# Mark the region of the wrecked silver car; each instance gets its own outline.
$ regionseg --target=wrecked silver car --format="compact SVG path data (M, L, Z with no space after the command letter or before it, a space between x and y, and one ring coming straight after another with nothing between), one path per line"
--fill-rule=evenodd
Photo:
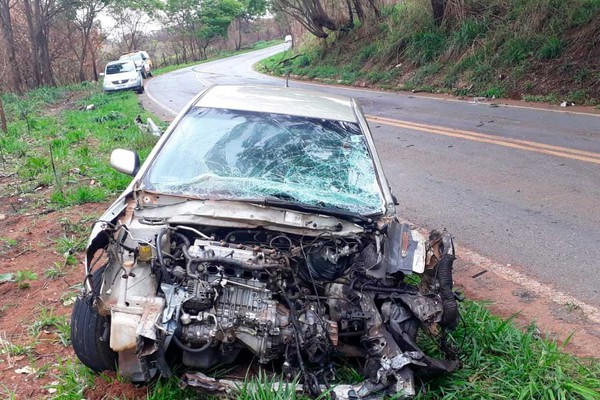
M186 366L185 383L212 393L230 394L234 387L211 379L200 373L216 366L251 359L279 370L284 378L301 382L306 395L317 396L335 383L335 360L357 359L364 368L364 383L344 386L342 396L359 399L390 394L408 397L415 394L414 377L428 377L455 369L458 364L444 334L455 327L459 318L451 271L456 252L449 233L434 231L426 237L396 217L394 202L364 116L353 99L281 87L243 86L215 86L198 95L178 116L141 167L135 153L123 150L114 151L110 162L117 169L135 176L129 187L95 225L87 248L84 290L74 306L72 318L72 341L76 354L83 363L95 371L119 369L120 375L136 382L148 381L158 375L169 377L175 364ZM437 360L425 354L417 344L417 336L427 335L437 342L446 358Z

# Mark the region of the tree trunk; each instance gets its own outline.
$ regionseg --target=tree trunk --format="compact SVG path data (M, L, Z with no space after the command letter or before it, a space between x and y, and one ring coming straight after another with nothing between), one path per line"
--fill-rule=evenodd
M42 84L49 86L56 86L56 82L54 76L52 68L49 47L49 26L45 23L42 22L42 29L38 29L36 39L38 42L38 46L40 58L40 62L42 79Z
M431 2L433 13L434 22L436 26L440 26L442 24L444 17L447 0L431 0Z
M51 64L51 59L49 49L50 22L49 17L44 11L40 0L34 0L33 8L30 0L23 0L24 7L27 20L30 39L32 50L32 60L34 72L34 79L36 86L48 85L49 86L56 86Z
M94 81L96 81L97 82L99 78L98 74L97 63L96 48L93 46L91 46L90 49L92 59L93 75Z
M15 42L11 18L9 0L0 0L0 24L5 37L8 52L8 62L11 74L12 89L18 93L22 93L23 85L21 74L16 59L16 42Z
M187 48L185 43L185 39L182 40L182 46L181 44L182 49L182 53L183 63L187 63L188 61Z
M238 51L241 49L242 39L242 18L240 17L239 16L236 20L237 24L238 36L238 38L235 44L235 50Z
M377 18L379 19L381 17L381 13L377 5L376 3L375 5L375 0L368 0L368 2L376 17Z
M82 50L82 54L79 61L79 81L83 83L86 79L85 78L85 63L87 52L89 41L89 33L86 28L84 28L82 33L83 37Z
M7 122L3 106L2 97L2 93L0 93L0 131L5 132L3 133L8 133L7 126Z
M353 1L356 14L359 21L364 22L365 18L365 13L363 7L363 3L361 3L365 0L355 0Z
M348 12L348 22L344 28L346 28L343 30L350 30L354 28L354 15L351 0L346 0L346 4Z
M42 81L40 71L37 43L35 39L36 35L35 32L33 11L30 0L23 0L24 7L24 11L26 16L29 34L30 43L31 47L31 60L33 68L33 78L35 87L41 86Z

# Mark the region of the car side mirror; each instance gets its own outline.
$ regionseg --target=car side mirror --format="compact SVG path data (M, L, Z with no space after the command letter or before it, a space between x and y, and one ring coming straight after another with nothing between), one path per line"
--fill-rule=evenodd
M99 74L100 77L104 77L106 75L102 72L100 73Z
M139 157L137 153L129 150L121 149L116 149L112 151L110 159L110 165L116 170L123 173L128 175L135 176L140 168L140 161Z

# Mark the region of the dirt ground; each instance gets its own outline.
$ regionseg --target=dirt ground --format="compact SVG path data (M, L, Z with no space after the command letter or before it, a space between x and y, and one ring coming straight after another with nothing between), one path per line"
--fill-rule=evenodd
M53 279L46 277L45 272L56 263L64 263L65 256L56 251L58 238L71 236L73 227L90 229L94 217L98 217L109 204L88 204L55 211L45 202L50 193L49 188L42 188L27 195L17 195L18 180L14 174L6 173L0 167L0 275L30 269L38 279L26 280L30 287L22 288L15 282L0 283L0 398L41 399L52 396L51 385L60 373L57 363L66 358L74 358L73 349L60 343L58 332L53 328L43 328L37 338L32 335L30 328L43 312L51 312L53 316L70 318L72 300L83 277L82 270L83 252L74 253L79 263L67 269L64 275ZM455 280L464 290L469 298L489 301L494 312L507 318L518 312L517 321L525 326L535 321L541 332L548 332L549 336L562 340L575 333L566 349L580 356L597 356L600 345L600 327L586 318L576 305L559 303L536 292L504 279L491 271L497 266L479 261L468 253L459 259L455 268ZM106 379L96 378L94 387L87 390L83 397L90 399L103 399L126 395L128 399L144 398L147 390L126 384L108 383ZM11 345L33 347L19 355L10 355L5 351Z
M7 346L33 346L31 350L16 356L4 351L0 356L0 398L7 398L14 393L18 399L33 398L45 398L51 394L48 388L59 373L56 363L61 359L75 357L72 348L64 346L59 340L54 328L44 327L37 338L30 332L30 328L44 311L51 312L53 316L70 316L71 302L82 279L82 254L74 254L80 264L67 268L66 275L51 279L46 277L45 272L57 262L63 264L65 257L56 251L56 239L70 234L64 229L67 223L78 224L82 219L87 220L90 215L100 215L106 204L88 204L58 211L42 207L37 200L45 194L42 190L29 197L11 196L6 194L9 177L0 179L0 235L2 239L0 246L0 274L29 270L37 275L37 279L27 280L28 288L20 288L17 282L0 283L0 350L7 350ZM29 367L29 371L23 371L23 367Z

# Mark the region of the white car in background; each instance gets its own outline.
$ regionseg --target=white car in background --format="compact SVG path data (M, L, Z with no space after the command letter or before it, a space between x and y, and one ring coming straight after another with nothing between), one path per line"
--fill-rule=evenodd
M120 57L119 60L129 60L133 61L138 69L140 69L142 76L144 79L152 76L152 71L153 65L151 60L147 52L143 51L136 51L131 53L125 54Z
M133 61L127 60L111 61L106 65L104 75L103 88L105 92L111 92L125 90L134 90L140 94L144 92L144 88L142 74Z

